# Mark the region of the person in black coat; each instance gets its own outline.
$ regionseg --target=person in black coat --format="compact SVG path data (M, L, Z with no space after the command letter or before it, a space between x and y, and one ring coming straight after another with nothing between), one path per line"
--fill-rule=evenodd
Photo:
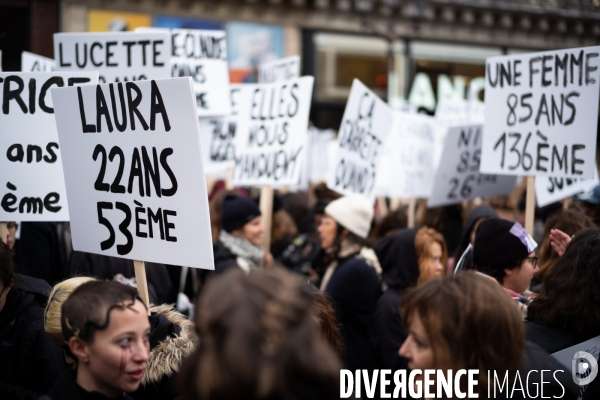
M36 399L49 388L59 376L64 367L63 355L60 349L44 331L43 320L43 302L48 293L49 286L43 281L28 277L14 274L14 268L12 258L8 247L0 241L0 399L4 400L21 399Z
M483 220L490 218L497 218L498 216L497 212L489 205L482 204L474 208L469 215L464 225L460 243L451 260L453 270L455 266L469 245L469 244L474 245L475 233L478 226Z
M398 355L398 350L408 335L407 331L400 322L399 306L405 290L416 285L444 275L447 256L445 244L442 235L433 229L423 228L418 230L413 228L401 230L380 240L375 249L383 271L383 279L387 288L377 303L373 317L373 343L375 347L375 361L378 368L397 370L406 369L407 361Z
M372 357L369 344L369 328L371 316L380 293L380 278L381 268L374 252L368 247L365 239L368 235L373 213L372 203L363 195L348 195L332 202L325 208L325 214L318 229L321 245L326 253L326 268L320 287L329 297L341 323L341 333L346 349L341 359L349 370L370 369Z

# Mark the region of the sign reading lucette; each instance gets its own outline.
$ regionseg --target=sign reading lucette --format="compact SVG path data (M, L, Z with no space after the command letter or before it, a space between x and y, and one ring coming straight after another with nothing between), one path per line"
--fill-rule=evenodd
M50 89L54 87L72 86L98 83L98 74L94 72L9 73L0 73L0 168L2 180L0 182L0 221L69 221L69 213L63 173L61 152L54 117L54 110Z
M392 123L392 112L389 106L357 79L353 81L350 95L345 110L338 136L338 143L337 160L335 169L329 173L328 184L329 188L343 194L360 193L374 200L377 175L377 169L384 139L389 133Z
M306 155L308 122L314 78L310 76L268 84L240 85L237 103L239 107L235 149L235 158L233 180L234 185L293 185L298 183Z
M65 181L69 199L74 250L138 260L213 269L211 234L194 95L190 77L99 85L52 90L52 95L56 111L56 122L62 149Z
M600 85L600 47L591 47L488 58L486 62L485 117L481 172L518 175L543 175L559 177L592 178L594 173L598 108Z
M123 82L167 78L171 76L170 64L171 44L170 34L166 32L153 32L95 33L60 33L54 34L54 52L57 71L76 71L81 70L98 71L100 75L99 82Z

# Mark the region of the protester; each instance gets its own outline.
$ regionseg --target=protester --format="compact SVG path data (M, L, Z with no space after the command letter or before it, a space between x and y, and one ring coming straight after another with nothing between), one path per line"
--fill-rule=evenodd
M408 222L406 212L404 209L400 208L387 214L380 222L377 227L375 231L375 239L379 240L386 236L393 234L399 230L404 229L408 226Z
M36 399L47 390L58 377L64 366L63 358L60 349L43 330L43 309L40 304L40 294L26 289L19 285L21 278L14 273L14 266L11 253L7 245L0 241L0 399Z
M470 272L461 272L455 276L451 276L429 282L408 292L402 300L401 309L402 321L410 333L399 351L399 355L407 359L409 369L430 369L443 370L474 369L479 370L478 381L475 391L481 398L488 398L488 386L496 383L492 380L488 381L488 371L502 377L508 372L509 382L496 398L531 398L526 393L539 393L541 381L545 381L543 390L544 396L567 399L577 398L577 391L564 367L537 346L525 341L525 330L518 311L508 296L491 280ZM518 370L521 389L515 392L511 390L516 382ZM541 370L546 370L548 375L556 378L544 380ZM466 393L466 376L461 382L461 390Z
M319 326L321 331L322 337L325 338L333 350L340 356L344 353L344 345L340 330L340 326L336 312L331 303L323 292L315 289L313 292L315 299L314 303Z
M282 269L276 267L245 274L238 269L233 269L210 280L200 297L195 318L201 344L197 351L187 360L180 375L181 386L188 399L226 399L230 400L277 399L293 399L298 400L339 398L339 377L341 365L336 355L320 334L316 322L315 300L300 278Z
M449 254L453 254L457 250L461 236L463 219L462 214L462 206L458 204L429 208L426 207L426 202L421 202L419 206L417 219L419 226L426 226L439 232L443 235Z
M76 360L76 370L66 370L45 397L53 400L102 399L132 399L128 394L137 390L146 371L150 346L149 337L151 328L147 315L147 309L134 288L112 281L91 281L81 285L67 298L62 307L61 323L63 335L70 355Z
M538 293L541 289L541 285L547 275L550 271L553 265L559 257L559 254L555 248L560 240L552 239L558 236L562 236L557 230L569 237L586 228L592 228L596 227L592 220L584 214L573 210L561 210L554 213L547 219L544 230L543 240L540 246L539 253L539 271L534 279L534 285L532 285L532 290Z
M480 223L476 231L473 253L473 261L477 270L496 279L511 296L525 304L529 302L527 298L521 295L529 289L533 276L538 270L536 257L534 251L537 245L520 224L497 218L489 218Z
M16 232L18 228L18 224L17 224L13 221L9 222L8 221L6 225L7 231L6 244L10 250L13 250L15 245L15 240Z
M298 234L298 230L291 216L283 209L279 209L273 213L271 232L271 241L270 250L274 259L279 259L283 253L292 243L294 239Z
M325 261L326 269L319 288L329 296L340 320L342 336L346 350L342 358L345 366L351 370L369 368L370 364L370 357L368 331L373 310L380 293L380 284L381 268L377 257L366 241L373 216L373 205L366 197L357 194L346 196L331 202L325 209L325 214L318 229L322 248L325 252Z
M474 208L470 213L464 225L461 240L457 250L449 261L449 271L453 271L456 264L470 244L474 245L475 233L477 228L482 221L489 218L497 218L498 216L497 212L489 205L482 204Z
M172 381L182 362L198 346L198 341L193 323L167 305L151 306L149 319L151 330L149 338L150 344L150 353L146 370L139 389L130 395L135 399L142 399L146 400L155 399L171 399L176 397L177 393ZM48 301L45 313L45 329L55 342L61 346L66 342L62 334L61 315L61 307L71 293L81 285L95 279L84 277L76 277L61 282L54 287ZM73 361L68 355L66 360L70 365Z
M379 368L398 370L406 368L407 360L399 358L398 351L408 334L400 322L399 305L406 289L443 276L445 271L447 256L446 246L442 236L439 232L429 228L405 229L383 239L376 245L376 253L382 265L383 273L383 279L388 289L378 300L373 317L373 331L375 346L375 359Z

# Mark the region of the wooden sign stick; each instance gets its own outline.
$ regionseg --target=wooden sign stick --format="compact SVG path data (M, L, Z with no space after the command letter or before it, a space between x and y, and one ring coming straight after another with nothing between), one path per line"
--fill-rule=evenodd
M416 211L417 199L415 198L411 198L409 199L408 210L408 228L414 228L416 225Z
M233 167L228 167L230 168L227 168L225 184L225 189L228 190L233 190L234 188L233 181L234 171Z
M7 237L8 233L7 222L0 222L0 241L1 241L6 244L7 242Z
M262 221L265 231L263 235L263 241L262 245L265 252L270 251L271 237L272 220L273 200L273 190L272 186L263 186L261 189L260 198L260 202L259 206L262 216Z
M140 296L145 304L148 310L148 315L150 315L150 307L149 294L146 276L145 265L145 261L134 260L134 267L137 286L138 292Z
M526 207L525 224L525 228L529 235L533 236L534 231L535 215L535 176L528 176L527 178Z

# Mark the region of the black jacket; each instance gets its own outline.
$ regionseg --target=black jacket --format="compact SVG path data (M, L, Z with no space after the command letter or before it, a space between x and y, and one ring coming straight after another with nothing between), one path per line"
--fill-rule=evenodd
M405 289L416 285L419 274L419 270L414 243L416 229L404 229L379 241L375 249L383 271L383 279L388 289L380 298L377 303L373 317L373 323L372 342L375 347L375 362L376 368L397 370L407 368L407 360L398 355L399 349L407 337L408 333L400 320L399 306Z
M75 376L75 371L69 369L64 371L63 373L48 392L43 396L38 399L40 400L116 400L95 392L87 392L76 383ZM124 394L116 399L121 400L132 400L132 397L124 393Z
M19 399L36 399L43 393L49 389L65 367L63 354L59 347L54 343L44 330L43 321L43 308L40 299L44 294L26 291L23 287L32 289L40 282L33 279L24 278L29 282L23 283L22 278L17 277L15 285L8 294L6 303L0 314L0 399L4 400ZM45 285L37 285L43 289Z
M342 360L347 368L351 370L371 368L371 350L369 344L369 328L374 308L380 293L379 279L374 268L368 265L366 261L355 254L339 261L337 266L325 288L325 292L329 297L337 313L341 327L341 334L346 348Z
M221 241L217 241L217 242L213 244L213 252L215 271L205 270L199 270L198 272L202 285L204 285L216 274L222 273L230 268L238 267L237 260L237 256L226 247Z

